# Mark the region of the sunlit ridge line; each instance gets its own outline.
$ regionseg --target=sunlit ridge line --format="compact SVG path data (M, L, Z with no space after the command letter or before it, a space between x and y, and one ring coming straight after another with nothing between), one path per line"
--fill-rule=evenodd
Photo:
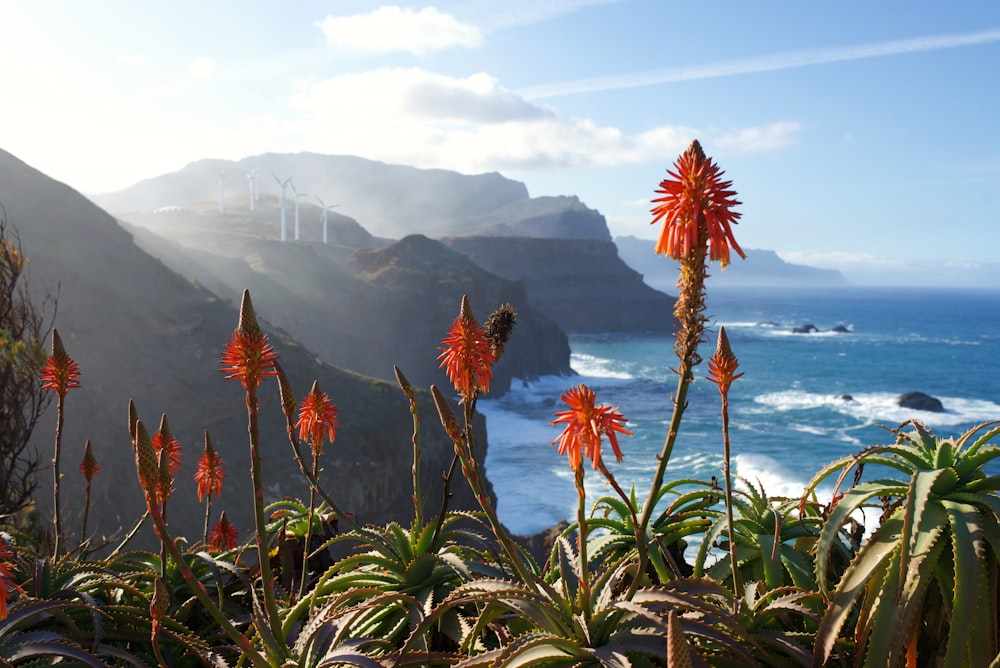
M1000 28L971 33L943 35L903 39L864 45L784 52L752 58L689 67L622 75L608 76L527 87L517 92L526 99L541 99L581 93L605 91L762 72L870 58L964 47L1000 41Z

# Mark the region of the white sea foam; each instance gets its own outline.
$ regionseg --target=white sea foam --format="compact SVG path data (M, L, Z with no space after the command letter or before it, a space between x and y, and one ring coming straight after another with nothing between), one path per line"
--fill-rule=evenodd
M622 370L620 361L598 357L583 353L571 353L571 368L581 376L605 379L609 378L627 380L633 379L632 375Z
M816 409L828 409L851 417L865 424L878 423L893 426L910 419L917 419L930 426L949 426L983 422L996 418L1000 413L1000 405L991 401L958 397L939 397L946 411L938 413L905 408L898 405L899 394L883 392L852 394L847 400L842 395L814 393L798 390L790 390L759 395L754 400L759 406L755 413L774 411L783 413ZM792 428L797 428L793 422Z

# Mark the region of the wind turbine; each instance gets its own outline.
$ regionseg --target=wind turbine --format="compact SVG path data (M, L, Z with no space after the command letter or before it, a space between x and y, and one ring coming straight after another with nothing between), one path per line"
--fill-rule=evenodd
M250 211L255 212L255 204L257 197L257 191L258 187L257 178L257 168L255 167L245 175L248 181L250 200Z
M225 174L224 170L220 170L219 177L219 213L222 214L224 213L224 186Z
M282 182L276 175L272 173L273 177L281 189L281 198L280 202L281 210L281 241L285 242L287 238L286 213L285 205L286 197L286 187L291 183L292 179L291 177Z
M314 196L321 206L322 210L323 239L323 243L327 245L328 239L327 212L331 209L341 206L338 204L327 206L318 195L314 195Z
M296 189L293 182L291 183L291 187L295 196L295 240L299 240L300 236L300 228L299 205L301 197L309 195L306 193L299 193Z

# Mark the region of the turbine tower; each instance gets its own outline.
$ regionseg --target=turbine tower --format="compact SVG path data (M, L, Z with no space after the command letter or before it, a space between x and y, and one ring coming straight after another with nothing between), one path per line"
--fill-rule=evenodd
M224 186L225 174L224 170L220 170L219 177L219 211L220 215L224 213Z
M322 208L322 217L321 217L323 228L323 243L328 244L328 236L327 213L329 210L340 206L339 204L331 205L327 206L318 195L314 195L314 196Z
M246 175L248 183L250 199L250 211L255 212L255 203L257 199L258 182L257 181L257 168L253 167Z
M291 183L292 179L291 177L282 182L276 175L272 173L273 177L281 189L281 198L280 202L281 212L281 241L286 241L287 237L286 214L285 204L286 200L286 187Z
M300 240L300 227L299 206L301 197L307 196L309 193L299 193L296 189L292 181L291 187L295 196L295 217L294 224L295 240Z

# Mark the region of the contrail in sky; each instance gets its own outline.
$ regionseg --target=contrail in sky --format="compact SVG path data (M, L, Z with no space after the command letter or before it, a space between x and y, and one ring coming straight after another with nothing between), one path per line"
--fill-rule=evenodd
M518 91L525 99L542 99L574 94L630 88L801 67L805 66L970 46L1000 41L1000 28L972 33L943 35L895 40L865 45L793 51L751 58L696 66L601 77L533 86Z

